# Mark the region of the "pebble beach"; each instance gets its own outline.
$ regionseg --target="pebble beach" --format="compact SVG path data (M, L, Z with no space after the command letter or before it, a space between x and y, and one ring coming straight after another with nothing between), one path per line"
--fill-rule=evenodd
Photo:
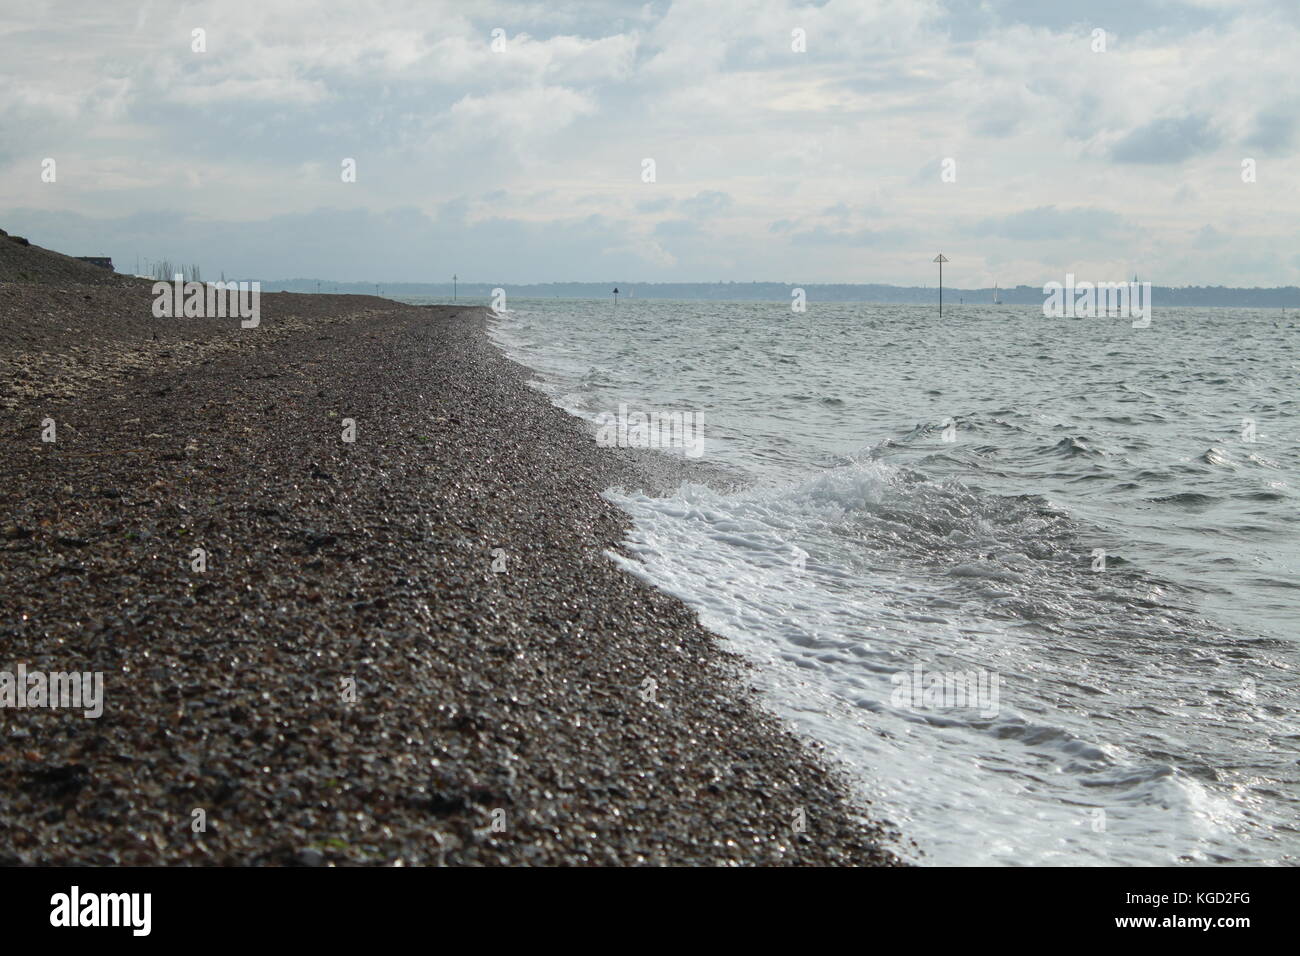
M485 308L411 306L369 296L264 294L256 330L229 319L154 319L146 280L88 281L74 273L0 284L0 448L0 622L1 670L102 672L103 715L45 708L4 708L0 749L0 862L8 864L358 865L519 864L564 865L897 865L889 840L828 760L757 706L742 660L724 651L683 604L620 571L608 557L626 535L627 518L600 495L608 486L649 487L659 478L630 452L597 447L583 425L553 406L487 339Z

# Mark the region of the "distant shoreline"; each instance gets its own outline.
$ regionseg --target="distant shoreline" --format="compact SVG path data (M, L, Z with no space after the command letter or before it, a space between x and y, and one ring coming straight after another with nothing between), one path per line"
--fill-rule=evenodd
M820 302L937 305L938 291L935 285L917 287L874 284L840 284L744 282L705 283L641 283L618 281L603 283L458 283L455 294L468 305L488 301L498 287L512 298L535 298L612 299L612 290L619 287L621 304L642 299L693 301L742 301L790 303L792 289L803 288L810 306ZM1300 310L1300 287L1250 288L1212 287L1173 287L1153 285L1150 290L1155 308L1180 307L1291 309ZM993 303L994 288L965 289L943 286L944 307L1014 305L1042 305L1045 297L1041 286L1021 285L996 289L1000 302ZM375 283L339 282L311 279L260 280L265 291L316 292L319 281L321 292L375 295ZM452 283L380 283L384 297L429 297L447 301L453 297Z

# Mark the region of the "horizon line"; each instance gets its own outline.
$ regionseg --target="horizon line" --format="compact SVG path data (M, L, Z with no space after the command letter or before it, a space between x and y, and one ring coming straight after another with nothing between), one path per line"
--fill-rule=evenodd
M789 289L826 287L881 288L908 290L938 290L938 283L905 285L887 282L849 282L845 281L791 282L772 280L655 280L651 281L621 280L557 280L535 281L457 280L455 284L460 287L485 286L490 287L567 286L611 286L637 287L754 285L777 286ZM335 285L394 286L413 285L454 287L452 281L432 280L411 280L331 279L297 276L299 277L255 280L267 283L327 283ZM1150 284L1152 289L1191 290L1201 289L1228 291L1300 291L1300 285L1261 286L1193 285L1160 285L1150 280L1137 280L1139 284ZM1051 279L1042 284L1020 283L1013 285L969 286L943 285L944 290L975 292L994 291L1008 292L1025 289L1042 290L1044 286L1060 280ZM1130 285L1133 280L1123 280L1119 284ZM1083 280L1095 286L1100 283ZM1108 283L1113 280L1099 280Z

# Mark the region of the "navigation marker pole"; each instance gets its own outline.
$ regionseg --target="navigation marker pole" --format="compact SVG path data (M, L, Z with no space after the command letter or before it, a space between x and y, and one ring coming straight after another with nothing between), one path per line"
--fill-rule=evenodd
M942 266L944 262L950 261L943 254L939 254L933 261L939 264L939 315L942 316Z
M617 303L617 299L619 292L617 286L613 291L614 301L614 305L616 309Z
M453 276L453 301L455 302L457 299L457 281L458 277L455 273Z

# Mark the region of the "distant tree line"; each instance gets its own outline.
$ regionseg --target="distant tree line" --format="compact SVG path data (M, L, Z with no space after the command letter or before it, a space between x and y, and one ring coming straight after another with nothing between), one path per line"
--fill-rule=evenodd
M156 260L147 266L150 270L148 274L159 281L173 281L176 275L180 274L185 282L202 282L200 267L196 264L175 266L170 260Z

